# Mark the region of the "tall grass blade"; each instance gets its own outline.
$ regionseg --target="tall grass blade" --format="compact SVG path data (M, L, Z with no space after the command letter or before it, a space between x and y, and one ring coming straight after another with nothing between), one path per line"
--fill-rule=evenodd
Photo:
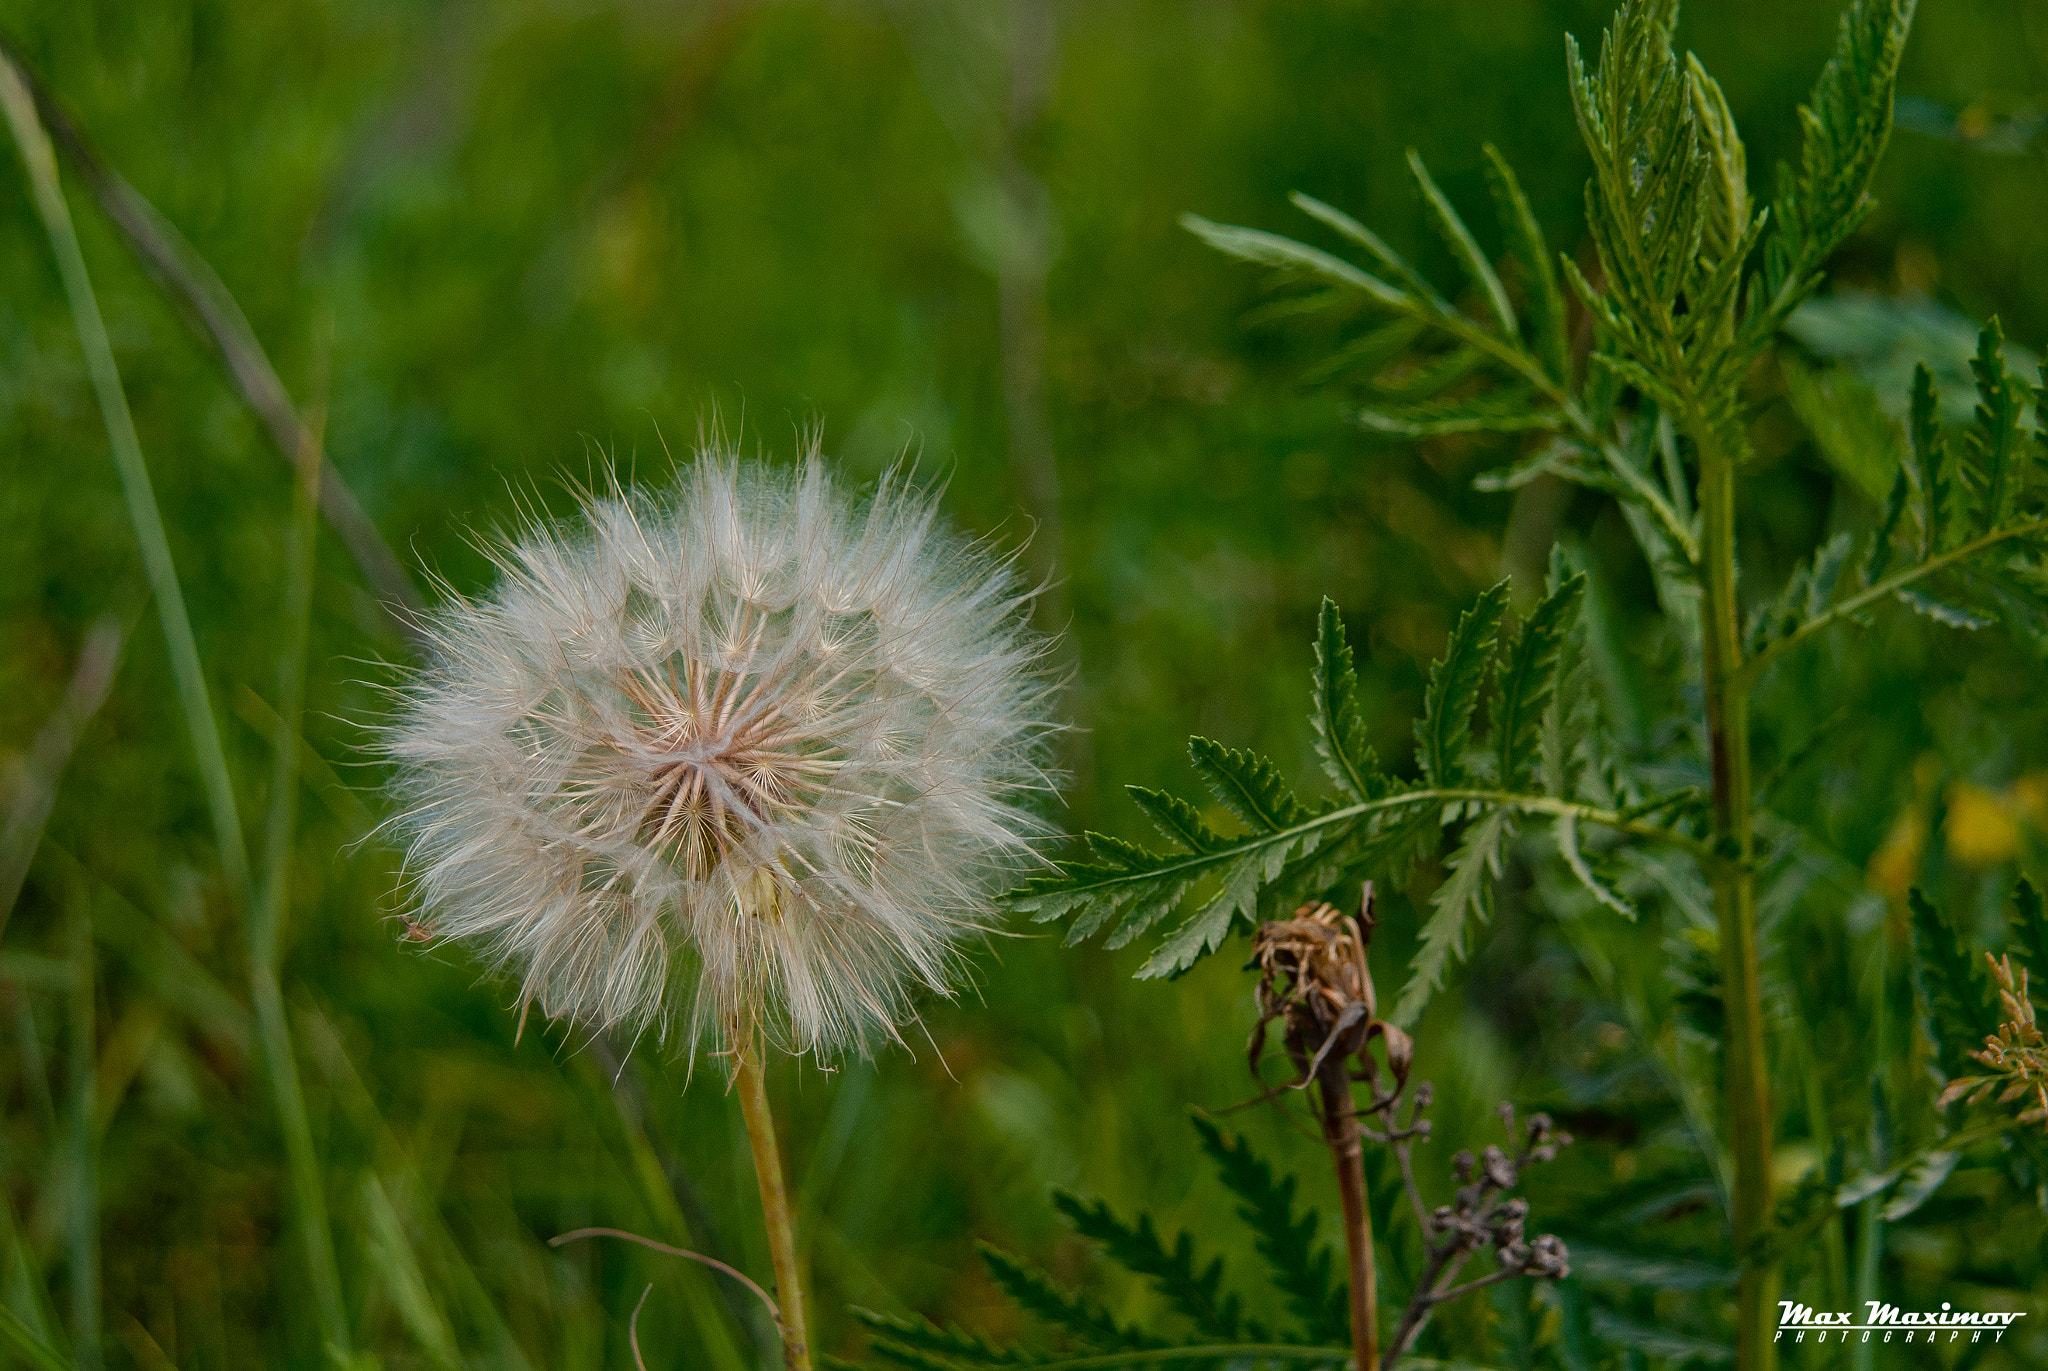
M203 782L230 894L239 908L248 909L251 896L250 865L217 723L211 709L197 648L164 527L106 331L59 181L52 146L39 120L32 96L12 62L0 57L0 101L28 173L34 200L52 244L93 387L97 395L168 648L178 695Z
M66 1218L73 1346L80 1371L98 1371L103 1364L100 1333L101 1311L99 1212L96 1002L90 899L83 882L72 882L69 917L69 958L74 977L69 996L68 1113L65 1141L67 1174L70 1182Z

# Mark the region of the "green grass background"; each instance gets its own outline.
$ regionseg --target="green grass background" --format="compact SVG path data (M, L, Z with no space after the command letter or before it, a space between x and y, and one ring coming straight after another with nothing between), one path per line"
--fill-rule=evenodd
M1389 447L1347 425L1342 395L1303 380L1343 328L1258 315L1272 293L1175 226L1182 211L1301 234L1284 197L1300 188L1366 219L1442 280L1453 277L1407 183L1402 151L1416 146L1487 239L1479 144L1499 144L1558 244L1581 255L1583 172L1563 80L1561 30L1594 40L1604 7L1523 1L1057 4L1042 109L1009 117L1017 53L1005 8L914 3L272 2L2 4L0 17L109 158L214 263L300 400L326 389L328 453L407 564L474 589L487 571L465 531L498 527L606 461L657 478L711 415L782 457L808 427L861 480L908 452L945 481L952 516L1015 547L1033 527L1013 454L991 190L1008 158L1046 193L1042 400L1060 487L1059 532L1026 552L1057 570L1083 724L1062 823L1141 837L1122 783L1187 788L1186 734L1257 746L1306 774L1309 637L1323 593L1345 608L1381 753L1404 757L1425 671L1461 601L1541 552L1504 540L1513 502L1468 483L1510 453L1477 441ZM112 697L81 740L0 955L0 1302L70 1337L80 1147L95 1148L107 1363L191 1367L322 1364L277 1126L252 1049L244 957L114 469L44 233L12 149L0 161L0 760L12 768L58 700L88 625L110 611L133 625ZM702 1248L766 1273L738 1112L715 1073L534 1022L516 1042L510 992L455 949L408 946L364 728L400 655L331 533L319 546L305 739L326 765L309 773L290 884L285 986L357 1342L387 1365L625 1366L625 1317L650 1281L641 1345L671 1364L772 1364L775 1344L756 1310L695 1268L617 1247L547 1248L551 1234L600 1223ZM1245 1098L1251 983L1227 954L1173 985L1130 981L1140 951L1064 950L1040 929L986 949L961 1004L932 1004L910 1052L775 1075L825 1350L857 1351L848 1302L1017 1331L971 1255L977 1236L1020 1250L1137 1315L1153 1296L1105 1278L1044 1202L1056 1183L1222 1234L1229 1202L1194 1154L1184 1109ZM253 842L264 810L282 623L289 470L216 366L73 182L72 202L161 502ZM1925 291L2035 347L2048 337L2048 221L2042 158L1902 131L1877 185L1882 208L1842 255L1837 280L1888 293ZM1855 799L1826 810L1827 776L1806 786L1828 838L1858 867L1927 793L1912 764L2001 785L2042 759L2038 663L2014 649L1909 626L1861 666L1854 706L1870 721ZM1426 1024L1445 1150L1594 1043L1548 1018L1541 930L1516 902ZM1829 3L1701 3L1680 34L1720 77L1748 137L1760 192L1834 34ZM1900 90L1954 107L2023 114L2048 86L2048 11L2014 0L1924 5ZM1841 498L1801 428L1776 405L1745 515L1757 583L1772 585ZM1609 558L1617 613L1643 615L1651 597L1611 511L1581 495L1553 517ZM93 921L89 1050L52 975L81 909ZM1327 1201L1318 1148L1266 1112L1238 1121ZM75 1129L69 1090L89 1071L97 1116ZM1594 1187L1629 1149L1624 1137L1574 1176ZM1983 909L1993 878L1948 877ZM1786 717L1826 714L1830 701L1797 697Z

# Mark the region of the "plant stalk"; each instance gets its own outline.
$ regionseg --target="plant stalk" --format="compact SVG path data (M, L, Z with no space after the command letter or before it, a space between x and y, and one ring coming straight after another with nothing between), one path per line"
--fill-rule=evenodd
M1347 1252L1350 1315L1357 1371L1374 1371L1379 1362L1376 1275L1372 1221L1365 1194L1362 1137L1346 1068L1333 1052L1318 1069L1317 1078L1325 1137L1334 1161L1340 1195Z
M767 1093L759 1036L752 1029L734 1036L736 1084L756 1172L775 1283L786 1371L812 1371L794 1223Z
M1702 424L1693 429L1701 464L1703 658L1713 795L1713 829L1717 857L1710 865L1718 923L1724 1009L1723 1049L1730 1144L1734 1160L1733 1230L1739 1260L1768 1226L1772 1203L1770 1108L1762 1017L1754 874L1753 801L1746 682L1742 680L1740 621L1736 599L1735 462ZM1738 1286L1738 1371L1769 1371L1776 1359L1772 1332L1778 1284L1777 1266L1743 1260Z

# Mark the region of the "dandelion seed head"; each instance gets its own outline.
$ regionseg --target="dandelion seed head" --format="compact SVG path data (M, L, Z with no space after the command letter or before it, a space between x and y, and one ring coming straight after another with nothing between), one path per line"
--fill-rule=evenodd
M488 595L455 599L429 619L430 663L404 684L381 744L392 760L408 880L432 935L469 942L519 979L521 1002L592 1027L685 1033L691 1051L761 1026L793 1053L863 1050L898 1032L922 992L950 994L958 985L962 944L992 928L992 896L1033 865L1047 831L1030 802L1049 789L1054 683L1045 666L1050 641L1027 625L1030 597L1013 564L943 525L932 497L893 472L866 501L852 499L813 450L795 469L779 469L709 450L657 493L611 486L567 522L532 522L491 549L500 576Z

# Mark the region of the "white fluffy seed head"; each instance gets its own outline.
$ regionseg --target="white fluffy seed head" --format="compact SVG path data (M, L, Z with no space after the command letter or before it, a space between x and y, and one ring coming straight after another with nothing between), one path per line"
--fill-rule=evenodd
M775 469L709 450L658 494L617 488L584 499L581 519L530 524L491 550L502 575L489 595L457 599L430 617L430 663L406 683L381 743L393 761L409 881L431 935L469 941L519 978L521 1003L590 1026L685 1032L692 1052L761 1026L793 1053L864 1050L908 1021L918 992L951 993L958 980L962 942L991 928L992 896L1032 864L1047 829L1026 803L1047 790L1054 686L1015 566L943 526L931 497L892 473L865 502L850 498L813 450L796 469Z

